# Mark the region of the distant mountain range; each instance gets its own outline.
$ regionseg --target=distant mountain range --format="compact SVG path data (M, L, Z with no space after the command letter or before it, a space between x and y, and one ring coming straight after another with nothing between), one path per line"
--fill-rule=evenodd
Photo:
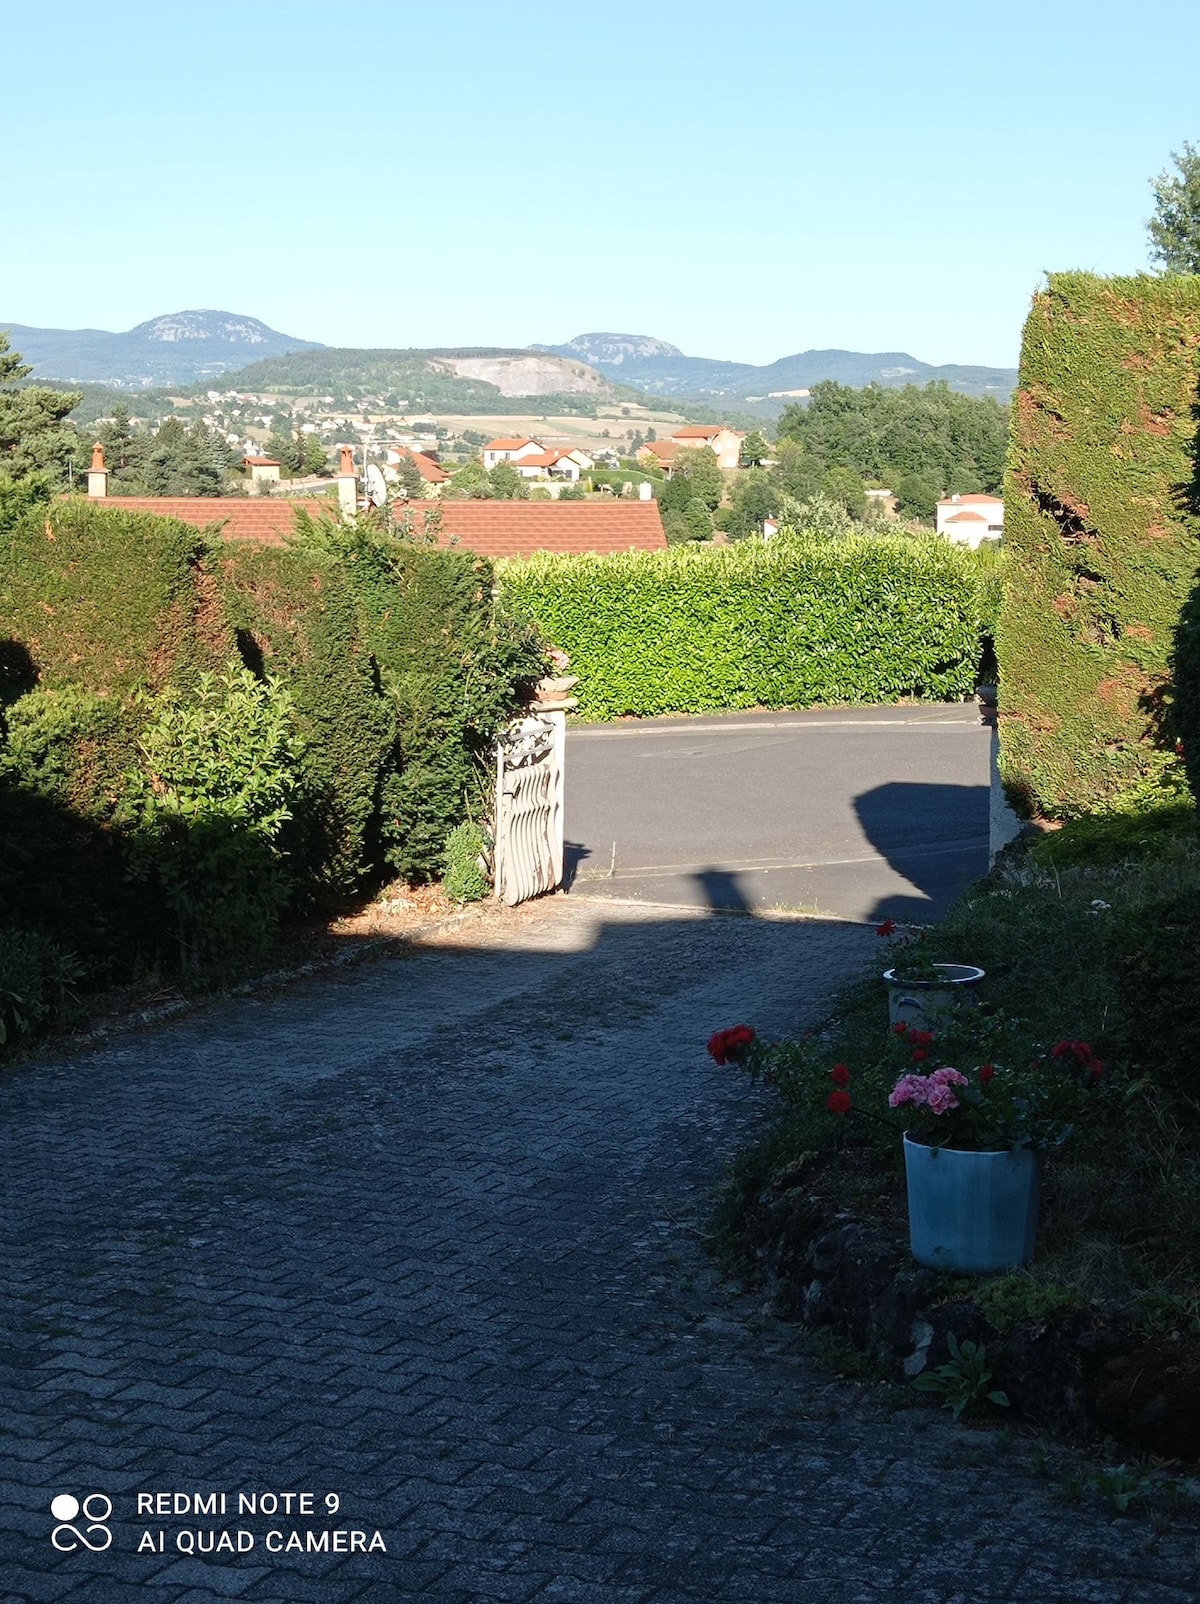
M533 348L582 361L616 381L656 396L703 399L711 405L717 398L758 403L769 398L786 402L789 392L807 389L824 379L855 387L877 384L889 387L944 381L954 390L1006 400L1016 385L1017 370L970 365L929 365L904 352L860 353L838 349L805 351L763 366L686 356L677 347L652 337L607 333L582 334L563 345L537 346Z
M435 375L446 373L506 396L576 390L602 396L610 385L649 396L769 416L822 379L857 387L874 383L890 387L941 380L957 391L1006 400L1016 384L1016 370L965 365L931 366L903 352L859 353L842 350L808 350L764 366L688 356L667 342L646 336L609 333L582 334L563 345L534 345L525 352L484 349L454 351L332 350L316 342L280 333L253 317L212 310L188 310L149 320L122 334L93 329L61 330L0 323L39 379L111 385L125 390L200 384L263 362L308 351L307 377L312 384L330 386L323 369L373 368L372 381L387 390L395 387L381 370L399 364L405 369L418 360ZM563 359L574 367L552 372L546 360ZM261 368L246 377L246 388L267 374Z
M100 383L133 390L159 385L188 385L218 376L261 359L316 348L317 343L279 333L255 318L211 310L190 310L151 319L122 334L95 329L61 330L0 323L13 346L34 369L34 377L72 382Z

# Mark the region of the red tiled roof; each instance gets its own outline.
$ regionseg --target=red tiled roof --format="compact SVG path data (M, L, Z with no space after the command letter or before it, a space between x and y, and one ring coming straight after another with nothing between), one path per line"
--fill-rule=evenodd
M967 506L973 504L1001 504L1003 499L1000 495L981 493L971 493L943 498L937 503L942 506L955 504Z
M443 544L453 539L463 547L485 557L528 556L538 551L605 554L633 549L654 550L667 546L656 501L616 500L534 502L494 500L438 501ZM98 497L90 504L175 517L201 528L217 524L224 538L280 545L293 528L292 512L300 508L312 515L338 515L337 498L291 498L262 496L239 498L170 497ZM419 529L433 503L404 504L398 515L410 514Z
M657 502L636 500L531 502L495 500L442 500L438 505L443 540L456 537L461 546L489 558L529 556L536 552L609 554L623 551L664 549L666 542Z
M676 440L696 438L710 439L722 432L725 426L686 426L675 431L673 436Z
M677 442L673 441L658 441L648 442L641 447L638 454L648 452L660 460L665 462L671 460L677 453L680 448Z
M387 451L414 462L421 477L424 482L438 484L447 482L452 476L424 454L402 446L388 446Z
M220 532L227 539L256 541L273 545L283 544L283 535L292 532L294 510L301 507L314 516L324 512L337 516L338 504L335 496L322 498L246 497L148 497L110 496L96 499L89 504L174 517L200 528L215 524L223 525Z
M489 442L482 448L486 451L505 450L513 450L527 445L539 443L528 437L521 437L517 438L498 438Z
M965 510L950 517L945 520L946 524L958 523L969 521L973 522L977 521L986 523L987 519L981 513Z
M281 466L280 459L274 459L264 456L247 456L242 459L245 465L256 466Z
M525 455L518 459L514 466L523 468L530 467L550 467L567 456L567 453L554 448L549 448L536 455Z

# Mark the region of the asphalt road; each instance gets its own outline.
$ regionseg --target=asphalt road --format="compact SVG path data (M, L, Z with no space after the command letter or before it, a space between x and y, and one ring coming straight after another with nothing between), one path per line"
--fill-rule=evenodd
M573 895L630 897L658 903L809 910L860 920L891 918L921 922L938 918L966 885L987 869L990 732L974 703L665 719L573 728L568 735L566 829L569 886Z

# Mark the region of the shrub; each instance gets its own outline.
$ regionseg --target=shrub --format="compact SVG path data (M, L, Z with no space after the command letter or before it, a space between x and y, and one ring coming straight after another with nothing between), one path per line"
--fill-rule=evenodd
M441 548L401 535L379 522L360 518L355 526L300 520L297 549L333 551L350 579L362 614L362 640L377 665L380 686L392 709L394 748L382 771L378 798L380 849L387 866L407 880L427 880L439 873L446 836L471 811L478 812L492 779L495 731L510 718L542 671L542 657L533 630L498 613L491 563L470 552Z
M0 611L5 633L20 642L43 688L74 684L92 692L126 694L140 685L156 689L193 678L200 670L218 668L227 650L214 609L212 594L203 582L204 535L193 526L153 514L101 508L78 500L57 502L18 521L0 548Z
M113 825L129 767L137 761L137 717L127 702L67 685L57 689L31 691L8 707L0 734L0 924L40 929L80 956L94 980L125 974L132 963L155 949L159 920L154 900L129 880L123 835Z
M300 783L292 804L294 815L281 835L303 904L319 907L343 905L382 865L379 818L381 788L396 751L395 710L382 684L354 574L338 554L311 539L289 550L231 543L216 555L225 610L244 662L261 674L270 673L288 685L301 742Z
M299 742L291 696L276 679L259 680L244 667L230 664L220 676L202 675L192 695L171 692L156 700L140 740L143 766L129 774L124 813L132 828L132 862L135 875L154 880L175 916L183 972L202 966L227 971L270 950L291 888L277 843L298 785Z
M541 556L499 565L505 606L566 650L578 675L581 712L590 717L692 712L760 705L776 707L893 701L910 696L949 698L969 695L974 688L988 606L977 555L934 540L858 536L834 543L794 539L594 556Z
M1166 728L1173 635L1200 558L1200 532L1193 508L1195 404L1200 362L1200 277L1100 279L1086 274L1062 274L1036 298L1025 329L1006 488L1006 543L1010 574L997 638L1002 682L1002 771L1011 796L1026 811L1064 819L1103 810L1124 792L1174 765Z
M490 893L491 885L481 863L487 849L487 842L482 830L474 823L464 822L453 829L446 839L443 862L443 887L448 897L455 901L464 903L483 899Z
M47 936L31 930L0 928L0 1048L13 1045L19 1038L53 1021L60 1013L69 987L79 978L81 971L74 958Z

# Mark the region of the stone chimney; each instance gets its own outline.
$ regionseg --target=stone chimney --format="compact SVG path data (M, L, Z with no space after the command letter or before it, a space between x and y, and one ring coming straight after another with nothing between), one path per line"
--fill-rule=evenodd
M87 476L87 493L90 498L103 498L107 496L108 474L106 467L102 443L96 442L93 447L92 460Z
M344 516L355 516L358 511L358 489L352 447L342 446L340 450L338 470L336 481L340 508Z

